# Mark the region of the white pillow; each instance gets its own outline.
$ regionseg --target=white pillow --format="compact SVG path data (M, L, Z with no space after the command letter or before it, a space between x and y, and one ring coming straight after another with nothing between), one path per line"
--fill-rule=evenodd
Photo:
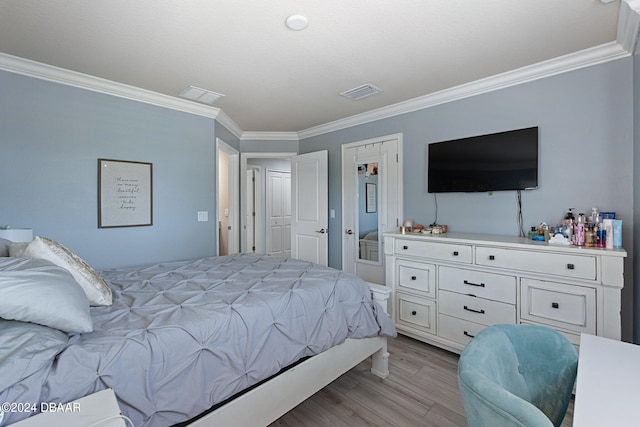
M0 317L4 319L35 323L70 333L91 332L93 328L88 299L80 286L67 270L43 259L25 258L0 258Z
M18 243L10 245L10 256L15 257L27 257L45 259L69 271L84 291L92 306L107 306L112 304L112 295L111 290L101 276L82 259L61 244L57 242L47 238L37 236L34 240L26 245Z

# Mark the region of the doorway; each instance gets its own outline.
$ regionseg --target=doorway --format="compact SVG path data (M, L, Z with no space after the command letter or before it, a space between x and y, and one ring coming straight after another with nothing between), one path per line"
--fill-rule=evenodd
M291 169L291 158L297 153L240 153L240 174L241 182L240 186L246 190L246 197L243 197L240 209L242 221L241 228L241 246L240 250L244 253L271 253L273 246L269 247L273 242L273 235L269 236L269 242L267 236L269 229L267 209L268 180L267 171L290 173ZM284 188L278 197L284 198L281 203L289 202L289 210L291 197L289 184L288 194ZM286 210L286 205L279 204L282 208ZM274 254L281 249L276 247ZM249 193L255 194L252 198ZM271 207L273 200L269 201ZM287 249L282 247L282 251ZM287 233L285 228L283 232ZM253 182L249 181L253 178ZM273 180L270 184L274 184ZM290 240L290 233L288 239Z
M238 205L239 186L238 182L239 160L239 152L219 138L216 138L216 149L218 173L218 178L215 219L216 221L218 238L216 245L218 255L224 255L233 254L238 252L239 233L238 218L239 212Z
M342 263L344 271L356 274L367 281L380 284L385 284L383 233L397 230L402 213L402 133L388 136L342 145L343 221L344 228L342 246Z

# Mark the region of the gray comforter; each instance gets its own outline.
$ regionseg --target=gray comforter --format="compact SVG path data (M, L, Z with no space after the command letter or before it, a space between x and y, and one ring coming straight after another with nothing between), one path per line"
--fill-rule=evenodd
M0 394L0 401L19 402L66 402L109 387L114 389L123 413L138 426L166 426L186 420L306 356L315 355L349 338L359 338L380 335L395 336L395 327L379 306L372 301L367 285L357 277L329 268L302 261L255 255L236 255L162 264L141 268L106 271L102 274L112 288L114 301L111 307L92 307L94 333L72 335L67 346L49 365ZM11 414L15 418L4 421L15 421L25 415Z

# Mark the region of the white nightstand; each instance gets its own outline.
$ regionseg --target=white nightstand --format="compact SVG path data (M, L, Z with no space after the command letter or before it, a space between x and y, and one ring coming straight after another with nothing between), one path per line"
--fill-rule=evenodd
M44 403L42 407L50 412L44 412L13 424L11 426L26 427L37 427L45 425L51 425L71 427L86 427L97 424L101 427L126 427L124 419L119 417L121 414L115 395L112 389L106 389L66 404L60 405Z

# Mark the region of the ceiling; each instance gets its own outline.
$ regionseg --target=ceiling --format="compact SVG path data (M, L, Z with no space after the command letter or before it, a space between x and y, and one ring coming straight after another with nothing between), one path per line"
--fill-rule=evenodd
M320 0L281 0L275 1L223 0L0 0L0 52L175 97L191 85L226 95L212 105L220 109L244 132L297 132L513 70L600 45L616 41L620 1L604 3L599 0ZM339 93L367 83L382 89L381 93L356 101L342 97ZM304 31L292 31L285 26L285 19L292 14L304 14L310 23Z

